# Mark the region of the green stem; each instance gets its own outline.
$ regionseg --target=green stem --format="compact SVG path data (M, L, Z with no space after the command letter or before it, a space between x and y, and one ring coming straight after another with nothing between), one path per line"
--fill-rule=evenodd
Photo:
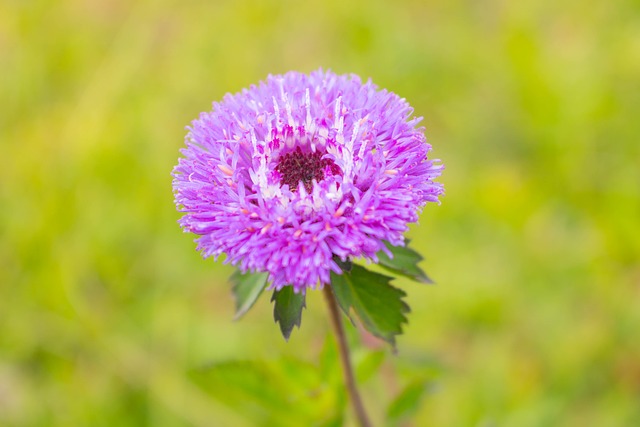
M337 302L333 293L331 286L325 285L323 291L329 310L332 327L334 331L338 345L339 353L344 376L345 385L357 419L359 423L360 427L373 427L369 420L357 387L353 369L351 364L349 350Z

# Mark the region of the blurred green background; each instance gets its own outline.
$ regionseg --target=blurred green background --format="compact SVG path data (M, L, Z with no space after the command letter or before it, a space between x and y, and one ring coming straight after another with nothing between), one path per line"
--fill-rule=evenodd
M233 322L233 303L226 280L232 269L198 256L190 235L181 234L173 201L170 175L190 121L222 97L276 73L327 68L339 73L354 72L406 98L424 120L434 157L443 159L446 194L440 206L429 206L409 235L426 259L423 266L439 284L426 287L400 280L413 311L396 355L350 328L365 402L378 426L639 426L640 418L640 7L637 2L526 1L281 1L38 1L0 0L0 30L0 424L4 426L249 426L354 425L349 414L340 422L344 399L322 296L311 291L301 328L285 343L273 321L267 294L240 322ZM407 398L387 407L404 390Z

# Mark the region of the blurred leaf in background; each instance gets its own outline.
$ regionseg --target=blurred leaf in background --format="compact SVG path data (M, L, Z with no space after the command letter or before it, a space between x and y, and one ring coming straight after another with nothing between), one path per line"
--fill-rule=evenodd
M293 398L302 403L315 390L321 398L293 411L320 425L339 412L340 387L321 386L335 371L323 342L329 328L320 294L308 292L304 331L285 344L272 324L272 309L264 296L240 322L235 322L228 267L199 259L190 236L181 234L172 200L170 175L190 121L229 91L233 93L273 73L329 68L338 73L354 72L406 98L423 120L434 157L443 159L446 195L441 206L428 207L410 236L436 286L421 286L399 279L413 314L398 343L399 354L382 361L364 389L364 400L378 425L387 415L388 404L416 380L436 376L437 392L421 396L420 404L398 412L411 425L450 426L640 426L640 226L640 120L640 6L627 0L588 4L576 1L467 2L463 1L326 1L321 4L289 1L187 1L5 0L0 3L0 155L0 425L7 426L250 426L261 413L267 426L292 423L277 407L272 413L260 402ZM253 375L232 384L234 394L223 391L244 362L266 378L279 378L281 397L246 394ZM208 362L217 368L195 382L190 373Z

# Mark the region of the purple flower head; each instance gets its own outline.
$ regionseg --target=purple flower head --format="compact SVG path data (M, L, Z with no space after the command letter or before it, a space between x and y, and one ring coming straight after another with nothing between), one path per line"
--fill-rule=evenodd
M417 221L419 210L428 202L437 202L443 186L432 180L441 174L442 166L426 158L430 148L419 125L420 118L412 118L412 109L405 100L353 75L338 75L320 70L307 75L295 72L274 76L237 94L229 94L208 113L202 113L189 129L183 154L173 172L173 185L176 205L184 215L179 222L184 230L199 235L198 248L205 257L227 254L227 261L244 271L268 272L274 289L291 284L296 292L330 283L330 272L343 273L333 257L341 259L363 257L377 263L376 253L385 249L384 241L403 246L408 223Z

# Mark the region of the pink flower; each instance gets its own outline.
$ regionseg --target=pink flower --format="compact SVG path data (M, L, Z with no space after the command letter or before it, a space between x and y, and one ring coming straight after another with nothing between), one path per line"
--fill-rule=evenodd
M405 100L353 75L338 75L320 70L307 75L295 72L274 76L235 95L227 94L221 103L214 103L212 112L201 114L189 129L183 154L173 172L173 185L176 205L184 215L179 222L185 231L196 234L198 246L204 257L227 254L227 261L246 272L269 272L272 288L293 285L296 292L330 283L330 271L342 273L334 257L341 259L364 257L377 263L376 253L385 249L384 241L403 246L408 223L417 221L419 210L428 202L437 202L443 186L433 181L444 167L426 158L430 148L419 125L420 118L411 118L412 110Z

